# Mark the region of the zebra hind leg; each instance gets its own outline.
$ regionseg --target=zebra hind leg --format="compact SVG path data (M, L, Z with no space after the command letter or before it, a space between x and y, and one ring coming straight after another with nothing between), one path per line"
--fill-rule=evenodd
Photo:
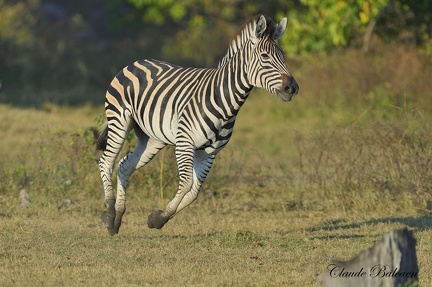
M104 202L105 210L101 213L101 218L105 225L108 231L111 235L115 234L114 231L114 220L116 215L115 208L115 197L113 192L112 183L112 173L113 165L116 155L109 151L104 151L104 152L99 161L100 172L104 188L105 198Z
M116 207L115 209L116 202L112 186L112 176L114 163L132 126L129 117L119 117L110 121L109 121L98 141L100 143L105 143L101 146L104 150L99 162L100 173L104 188L105 198L104 204L105 208L101 215L101 218L105 225L110 235L113 235L119 231L115 229Z
M109 151L106 150L107 145L108 133L108 123L103 128L102 132L94 130L94 134L95 138L96 148L103 151L103 153L99 161L100 173L104 188L105 198L104 204L105 206L105 211L102 211L101 218L108 230L112 230L114 225L115 210L114 206L115 204L115 200L112 188L111 178L112 174L112 169L113 165L116 155Z
M139 129L135 127L135 132L139 140L137 145L133 151L123 158L120 162L117 174L117 196L115 204L115 216L113 230L114 234L118 232L122 222L122 218L126 210L126 191L129 178L135 170L147 164L166 144L157 140L151 139Z

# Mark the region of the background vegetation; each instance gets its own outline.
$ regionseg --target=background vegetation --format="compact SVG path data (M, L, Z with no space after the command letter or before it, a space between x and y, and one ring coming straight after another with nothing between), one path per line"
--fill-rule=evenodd
M390 229L407 226L415 232L420 269L420 286L431 286L431 255L432 167L432 108L431 1L336 1L226 1L138 1L56 1L38 0L16 1L0 0L0 157L0 286L66 285L107 286L155 285L240 286L315 286L317 274L325 270L330 258L347 259L371 245ZM287 63L300 85L300 93L293 102L283 103L264 91L255 90L240 113L232 141L219 155L197 202L175 218L161 231L146 229L146 218L149 213L164 206L176 191L177 173L172 147L165 149L149 165L132 176L128 193L127 211L120 235L114 238L108 236L99 218L103 197L97 164L99 154L95 150L90 129L103 123L103 103L106 86L119 69L136 59L154 57L184 65L213 66L225 51L230 38L244 20L261 11L277 19L287 14L290 27L280 42L287 54ZM24 189L29 193L30 206L20 207L19 192ZM124 154L135 145L132 137L123 150Z
M79 105L86 102L98 104L107 85L118 70L134 60L144 58L158 58L184 65L203 66L214 66L226 51L229 40L241 24L256 14L264 13L277 20L287 15L290 27L280 42L290 62L308 63L319 54L341 51L347 48L361 49L373 53L379 47L370 43L376 38L388 44L416 46L430 56L432 52L432 22L431 18L432 4L427 0L409 1L403 0L333 1L304 0L244 1L220 0L214 1L194 0L166 1L142 0L72 1L62 0L0 0L0 79L2 84L0 102L28 106L39 106L46 102L60 104Z

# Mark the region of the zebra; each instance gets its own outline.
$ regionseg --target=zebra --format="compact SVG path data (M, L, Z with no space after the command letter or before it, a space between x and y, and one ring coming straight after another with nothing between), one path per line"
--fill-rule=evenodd
M291 101L300 89L285 63L283 50L275 43L283 34L287 25L286 17L277 23L262 14L251 19L233 38L226 54L219 62L217 68L185 68L162 61L151 59L139 60L121 70L113 79L106 93L105 105L106 123L96 142L97 148L103 151L99 161L99 167L105 195L104 208L101 218L111 236L118 233L126 207L126 191L130 175L137 169L144 166L163 148L168 145L175 145L175 153L178 169L178 189L173 199L166 205L165 209L152 212L148 217L147 224L149 228L160 229L179 212L195 200L218 152L225 147L231 138L237 114L254 87L262 88L276 95L284 101ZM136 148L119 161L117 172L117 192L115 198L112 186L112 175L115 161L127 136L133 128L138 140Z

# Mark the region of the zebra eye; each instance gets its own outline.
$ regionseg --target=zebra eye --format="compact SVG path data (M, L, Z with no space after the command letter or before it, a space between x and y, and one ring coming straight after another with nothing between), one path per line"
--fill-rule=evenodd
M266 53L261 53L261 57L264 59L267 59L271 57Z

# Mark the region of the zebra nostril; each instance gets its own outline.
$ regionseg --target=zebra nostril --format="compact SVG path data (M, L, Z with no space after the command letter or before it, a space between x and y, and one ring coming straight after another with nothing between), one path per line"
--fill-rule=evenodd
M295 86L292 88L291 89L291 94L296 94L298 90L297 90Z
M298 91L298 86L296 82L293 77L287 74L283 74L281 75L282 79L282 87L284 87L280 90L283 91L285 93L292 95L297 93Z
M295 94L297 90L296 89L295 87L292 87L288 85L286 87L285 85L284 91L289 94Z

